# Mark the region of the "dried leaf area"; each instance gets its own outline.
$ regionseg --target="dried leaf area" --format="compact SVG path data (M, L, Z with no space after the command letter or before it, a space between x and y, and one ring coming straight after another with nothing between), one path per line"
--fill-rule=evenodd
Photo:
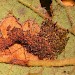
M24 65L28 63L28 61L32 60L47 59L56 59L57 55L61 53L62 53L63 49L65 49L66 43L67 45L68 37L67 38L68 31L59 27L55 24L52 23L52 21L49 21L43 22L41 28L40 28L38 24L31 20L27 20L23 25L19 24L17 20L14 16L11 15L7 17L1 22L0 28L1 32L0 41L0 62L3 62L15 64Z
M68 31L69 30L66 30L62 28L61 28L55 24L51 23L53 22L48 21L48 22L43 23L41 27L41 30L39 35L44 37L46 40L46 42L47 40L53 49L55 53L59 53L60 54L61 53L64 48L65 50L65 47L69 38L67 37Z
M0 62L12 63L15 64L23 65L26 63L22 61L35 60L39 59L35 56L27 52L25 47L23 47L24 42L27 42L22 40L26 40L21 38L24 38L26 36L27 32L30 32L30 35L32 32L32 35L36 35L40 30L39 26L35 22L30 20L26 21L23 25L19 24L17 20L14 16L11 15L7 17L1 22L0 27L1 32L0 41ZM35 26L37 28L35 32ZM25 30L24 28L25 26Z
M71 6L75 5L75 0L61 0L64 5L67 6Z

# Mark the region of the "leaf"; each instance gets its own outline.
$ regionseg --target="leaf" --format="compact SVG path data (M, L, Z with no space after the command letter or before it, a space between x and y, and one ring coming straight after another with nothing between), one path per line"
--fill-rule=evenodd
M13 13L16 18L20 20L19 21L20 23L24 23L24 21L28 19L32 19L36 21L40 24L41 23L43 19L40 17L35 13L31 10L25 6L21 4L16 0L0 0L1 4L0 2L0 20L1 20L6 17L6 16L9 12ZM33 73L36 71L38 72L39 69L40 71L40 67L30 67L30 68L28 67L15 65L0 63L0 75L27 75L29 71L30 73L34 72ZM53 12L54 16L52 16L54 22L58 22L59 25L64 27L65 28L71 28L70 24L71 25L70 21L69 21L66 13L66 9L62 7L59 5L58 6L58 2L55 1L57 0L52 0L53 4L52 2L52 7L54 11ZM66 66L62 67L44 67L44 69L42 73L42 75L51 75L49 74L54 75L60 75L69 74L67 75L71 74L74 75L75 73L75 69L74 71L75 67L73 66ZM73 44L75 37L71 34L69 34L70 38L69 43L69 45L67 45L67 50L70 51L67 55L66 56L71 52L71 47L73 50L73 52L71 53L74 53L74 42ZM75 8L75 7L69 7L71 8L70 11L71 12L70 15L72 17L71 19L73 22L73 26L74 24L74 17L75 11L73 11ZM39 0L33 0L35 1L31 0L23 0L26 1L29 3L31 3L32 1L33 5L33 6L37 6L38 2L40 5ZM63 52L61 57L60 55L59 58L63 58L64 53ZM24 12L20 13L21 12L17 10L21 9L21 11L24 10ZM72 56L74 54L69 54ZM61 15L61 16L58 15L62 14ZM58 13L59 12L61 13ZM69 49L70 47L70 50Z

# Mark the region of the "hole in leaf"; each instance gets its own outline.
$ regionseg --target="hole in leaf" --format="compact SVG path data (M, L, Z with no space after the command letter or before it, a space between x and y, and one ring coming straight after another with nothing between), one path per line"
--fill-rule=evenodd
M75 0L61 0L65 6L71 6L75 5Z
M51 2L52 4L52 0L40 0L41 6L45 8L50 15L51 16L50 8Z

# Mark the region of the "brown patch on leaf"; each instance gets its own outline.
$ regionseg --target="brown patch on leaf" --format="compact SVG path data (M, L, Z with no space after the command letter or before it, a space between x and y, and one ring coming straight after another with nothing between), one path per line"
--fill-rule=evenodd
M75 0L61 0L64 5L67 6L71 6L75 5Z
M20 24L18 23L16 18L15 17L11 15L11 16L6 17L0 24L0 29L4 38L5 38L9 37L7 35L8 30L10 29L10 31L13 27L20 28L21 28Z
M27 20L22 26L23 31L26 32L24 31L29 31L31 35L38 35L36 34L40 32L40 27L39 26L35 21L31 20Z
M68 40L67 33L68 35L68 30L58 27L55 23L54 25L51 21L47 21L43 23L41 27L41 32L40 30L39 36L44 37L45 40L48 41L48 42L51 46L53 50L53 51L56 55L61 53L63 50L63 48L64 50Z
M39 28L38 24L31 20L28 20L22 25L21 26L13 16L11 18L11 16L7 18L1 23L1 27L0 28L2 33L2 37L0 37L0 62L3 62L15 64L23 65L27 64L28 61L35 60L35 61L41 59L42 59L42 60L47 58L48 59L55 59L57 55L57 53L61 53L63 49L64 49L66 45L68 40L67 35L68 31L67 33L67 30L60 28L55 24L52 23L52 21L46 21L42 26L40 30L40 26Z
M11 29L17 28L21 28L21 26L17 21L17 20L14 16L10 15L4 19L0 24L1 35L0 40L0 62L3 62L16 64L23 65L24 63L27 64L25 62L29 60L38 60L38 58L30 53L27 52L25 46L24 48L19 44L15 44L15 40L13 42L11 39L12 37L13 39L13 35L10 39L9 37L8 34L11 33L9 32L13 30ZM33 28L32 29L33 25L32 27L33 22L29 20L25 22L25 25L24 23L22 27L24 31L23 32L28 30L31 31L29 30L34 29L35 33L34 34L36 33L35 28L36 27L39 29L41 29L37 27L39 27L37 24L33 26L35 27ZM14 30L16 36L17 31L16 33L16 29L15 32ZM29 28L28 23L29 24L30 26ZM20 33L19 31L17 35ZM14 39L15 39L15 35L14 37ZM32 30L31 33L33 32ZM22 36L21 34L20 36ZM27 27L28 26L28 29ZM30 22L30 24L29 23Z
M15 44L12 46L8 48L10 49L6 49L3 51L0 50L0 62L10 63L15 64L24 65L30 60L37 60L39 59L35 56L31 54L26 51L26 48L24 48L19 44Z

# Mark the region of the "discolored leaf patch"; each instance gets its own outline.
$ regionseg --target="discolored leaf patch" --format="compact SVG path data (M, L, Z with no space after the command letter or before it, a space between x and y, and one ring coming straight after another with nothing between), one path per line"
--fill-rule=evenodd
M2 37L1 35L0 40L0 51L2 51L1 53L5 52L6 53L10 51L12 51L8 54L10 54L10 57L8 57L6 60L5 58L5 63L6 61L7 60L8 62L6 63L11 63L16 64L24 65L27 63L24 61L30 61L32 59L40 60L46 59L50 60L48 59L57 59L55 58L59 55L58 54L62 53L62 52L66 45L68 40L67 33L68 35L68 31L59 27L55 24L51 23L53 22L49 20L43 23L41 27L41 29L38 25L38 24L31 20L27 20L23 25L19 24L15 18L13 17L15 16L9 16L9 17L5 19L6 20L1 23L3 24L6 26L4 31L2 31L3 30L2 28L4 28L2 24L1 27L2 25L1 29ZM16 54L14 55L14 53L12 49L11 48L12 46L14 49L15 50L18 52L18 50L24 51L21 53L19 52L18 54L15 52ZM16 45L14 48L13 46L16 44L22 45L20 46L24 49L22 50L17 47L16 49ZM31 55L30 57L29 55L30 59L27 59L28 54L27 53L31 54ZM4 37L5 33L4 35L3 32L6 32L6 36L8 37ZM24 56L22 57L26 59L20 59L20 56ZM12 56L15 56L15 57L12 58ZM32 55L34 57L32 58L31 57ZM16 25L18 26L14 26L14 24ZM9 58L11 59L9 60L8 58ZM13 19L13 23L12 21ZM7 25L5 25L6 23ZM3 58L2 60L4 60ZM21 27L18 27L19 26Z

